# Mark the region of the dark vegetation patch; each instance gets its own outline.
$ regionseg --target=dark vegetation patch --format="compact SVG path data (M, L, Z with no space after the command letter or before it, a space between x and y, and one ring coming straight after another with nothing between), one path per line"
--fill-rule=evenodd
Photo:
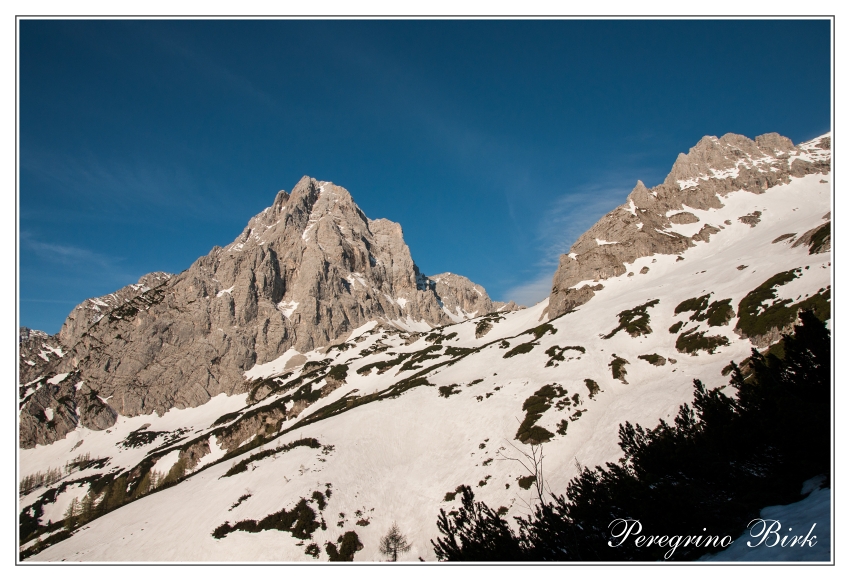
M468 348L452 346L447 346L445 349L445 355L455 358L467 355L476 350L473 348Z
M529 353L538 343L531 341L531 342L519 344L508 351L503 355L503 358L510 358L522 354Z
M749 266L747 265L739 265L737 268L737 270L741 271L747 268Z
M447 335L443 335L442 333L438 333L434 332L425 337L425 341L438 345L444 341L451 340L457 336L457 332L453 332Z
M460 390L453 389L459 386L456 384L452 384L447 386L440 386L438 389L440 397L448 398L452 395L461 393Z
M822 226L812 235L810 244L809 255L824 252L827 244L829 244L831 233L831 222L828 222Z
M28 548L19 552L19 560L22 561L38 553L51 546L68 538L72 535L72 531L62 528L60 521L59 525L60 531L39 540Z
M431 345L421 350L413 352L403 353L392 359L372 363L357 369L357 373L361 375L368 375L372 369L377 369L378 374L381 374L392 368L401 364L398 373L409 370L419 369L423 366L419 364L429 359L439 358L442 355L438 352L444 348L439 343Z
M342 562L353 561L355 553L364 548L355 531L349 531L338 537L337 541L339 549L334 543L326 542L325 549L330 561L335 562Z
M595 399L595 395L600 392L600 388L597 382L592 379L585 379L584 381L587 388L589 392L589 396L591 399Z
M679 332L679 331L684 325L684 321L679 321L675 323L668 329L671 334L675 334Z
M316 361L309 361L304 364L302 368L302 373L308 372L316 370L321 370L328 367L333 360L329 358L324 360Z
M564 352L568 350L574 350L584 355L586 352L585 348L580 346L571 346L561 347L557 345L553 345L544 352L550 357L549 361L545 365L546 367L557 366L558 362L565 361Z
M719 335L706 335L706 332L697 332L696 328L685 331L678 336L675 345L678 352L696 355L698 351L705 351L712 355L719 347L729 345L729 341L725 336Z
M248 465L264 458L288 451L301 446L317 449L322 447L319 441L314 438L303 438L281 446L256 453L248 457L233 465L222 477L229 477L247 470Z
M731 303L731 298L710 302L710 293L699 297L688 299L680 303L674 310L675 315L686 312L693 312L689 320L698 322L707 321L709 326L722 326L727 324L733 318L735 313ZM676 333L681 326L681 323L678 327L674 326L670 328L671 333ZM675 331L672 329L676 327Z
M523 402L523 410L526 414L516 434L516 439L525 444L540 444L548 441L555 435L545 429L535 424L552 405L553 401L557 398L567 396L566 392L558 383L546 384Z
M800 310L811 310L822 322L830 317L830 287L820 289L818 293L797 303L790 299L777 299L776 288L792 281L801 273L801 269L797 268L774 275L745 296L738 305L738 321L735 328L743 337L756 337L765 335L774 330L781 330L793 325Z
M336 381L341 382L346 379L349 366L346 364L339 364L331 367L329 371L327 376Z
M413 353L411 357L405 362L397 373L400 373L408 370L421 369L423 365L418 365L429 359L435 359L442 356L440 352L443 348L440 344L435 344L417 352Z
M387 360L374 362L357 369L357 373L361 375L367 375L374 369L378 369L378 374L382 374L387 370L395 366L400 364L410 357L414 355L415 352L410 352L408 353L401 353L395 358Z
M224 415L220 417L213 422L212 427L222 425L231 421L237 418L241 415L242 411L236 411Z
M563 436L566 435L568 426L568 420L565 419L561 419L558 424L556 431L558 434Z
M517 479L519 487L527 491L535 482L537 478L533 475L527 475L529 476L520 477Z
M772 245L788 239L796 237L796 233L787 233L778 237L772 241Z
M658 366L662 366L666 364L666 359L662 356L654 353L652 354L639 355L638 359L644 360L653 365Z
M331 346L327 351L327 353L336 350L342 352L347 350L356 346L356 343L350 343L347 342Z
M474 380L469 383L468 386L470 386L470 387L480 383L483 382L483 378L479 378L479 379Z
M462 491L463 485L459 485L453 492L447 492L444 497L443 501L445 502L449 502L454 501L458 493Z
M539 340L543 336L548 333L552 334L554 335L557 331L552 325L548 323L543 324L520 333L520 335L529 334L533 335L535 340Z
M149 431L143 428L140 428L131 432L120 442L117 445L126 449L143 447L152 443L160 436L168 434L168 431Z
M213 531L212 536L217 539L221 539L230 533L238 530L255 533L267 530L279 530L291 533L293 537L303 540L311 539L313 532L319 528L320 524L316 517L316 513L305 498L301 498L292 510L282 509L265 517L259 521L251 519L243 520L231 525L227 522L220 525Z
M659 299L654 299L630 309L618 313L619 325L603 338L610 339L620 331L625 330L630 336L635 337L650 334L652 331L649 325L650 319L647 309L656 305L660 302Z
M462 506L449 514L441 509L437 522L440 536L432 542L438 560L509 561L692 561L721 549L718 543L679 543L673 552L669 546L640 546L632 542L611 546L611 520L639 517L644 531L693 531L716 539L740 537L765 506L786 505L800 500L802 483L820 475L829 483L832 469L831 441L831 345L829 332L813 313L804 310L792 336L784 336L785 359L752 351L752 372L748 378L735 366L730 385L737 393L730 398L720 388L708 389L695 380L693 404L682 405L672 425L662 420L651 430L625 423L618 429L622 458L603 467L584 468L570 482L564 494L552 497L513 526L482 502L476 502L469 486L462 489Z
M319 491L314 491L311 496L311 497L316 503L320 511L324 510L327 505L324 494Z
M310 543L305 549L305 554L309 555L315 559L318 559L321 553L319 546L315 543Z
M756 226L760 221L761 211L755 211L751 213L740 217L737 219L742 223L749 225L751 228Z
M256 402L270 395L290 388L298 385L301 381L300 377L294 382L286 383L286 379L292 376L293 372L291 371L277 377L254 380L248 383L249 402ZM231 415L227 413L224 417ZM220 418L217 422L222 420Z
M227 511L231 511L240 505L252 496L252 494L248 493L239 497L236 502L235 501Z
M480 320L476 322L475 335L476 339L486 335L492 328L495 323L505 319L505 317L496 313L490 313L483 316Z
M626 371L625 366L630 363L623 358L620 357L615 354L612 354L613 359L609 364L613 378L619 380L624 384L628 384L625 378L627 372Z

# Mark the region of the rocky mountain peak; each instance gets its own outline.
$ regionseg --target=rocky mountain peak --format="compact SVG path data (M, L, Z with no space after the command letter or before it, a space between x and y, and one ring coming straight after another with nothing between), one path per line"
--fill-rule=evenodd
M200 405L219 393L234 394L248 389L243 374L254 366L272 361L291 348L303 353L335 343L371 320L406 330L424 330L500 310L521 308L491 301L484 288L458 275L445 274L430 278L422 274L412 258L400 225L387 219L369 220L344 187L305 176L291 190L278 192L272 205L250 219L242 233L227 246L214 248L179 275L153 273L109 296L86 300L72 312L59 334L65 356L40 359L27 366L27 377L50 377L59 373L83 382L92 413L77 418L75 389L63 387L64 404L45 393L29 399L22 409L21 445L27 447L60 439L79 422L98 430L108 426L117 414L128 416ZM63 419L47 431L38 421L43 406L52 406Z
M553 280L548 316L555 317L591 299L601 280L626 274L627 266L638 258L655 254L677 254L699 242L708 242L712 234L725 227L721 224L705 224L697 233L686 236L675 231L673 225L695 223L700 220L688 208L698 210L718 209L723 207L722 199L731 192L742 190L758 194L775 185L788 183L792 178L812 174L828 174L831 168L830 136L826 135L796 146L787 138L773 132L753 139L730 133L721 137L705 136L686 154L680 153L663 183L649 190L640 180L627 198L627 203L606 214L574 243L570 253L561 256Z

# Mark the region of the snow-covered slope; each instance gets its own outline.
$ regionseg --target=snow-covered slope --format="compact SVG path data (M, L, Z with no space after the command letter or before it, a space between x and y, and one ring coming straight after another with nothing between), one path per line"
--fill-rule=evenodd
M60 520L75 497L81 500L100 474L109 474L101 484L124 473L130 496L149 470L184 476L81 526L69 537L31 556L31 560L134 561L283 561L314 560L307 552L314 543L324 561L326 543L340 544L343 533L354 531L363 547L354 560L383 560L377 542L395 521L413 546L402 558L434 560L430 539L437 538L437 512L460 504L453 494L462 483L473 487L476 497L512 516L528 514L535 498L518 480L529 475L515 459L535 441L544 441L546 483L554 492L562 493L580 465L593 466L619 458L617 427L625 421L650 426L675 416L681 404L691 400L695 377L711 387L727 384L724 367L749 356L752 346L771 333L754 335L739 316L753 292L778 273L792 272L774 286L774 294L755 306L755 319L771 311L771 304L789 298L791 308L813 297L829 300L831 256L814 234L830 219L830 177L811 173L757 194L742 190L724 194L721 208L689 209L704 224L714 225L716 233L677 254L657 254L636 258L622 275L607 278L588 303L549 321L546 301L526 310L486 315L422 333L370 322L353 331L345 342L301 354L292 349L244 374L254 385L247 395L219 395L200 407L147 416L119 417L109 430L96 431L78 427L60 442L20 451L21 476L63 466L78 454L108 461L64 476L49 489L65 488L54 496L41 487L20 498L21 511L34 517L41 503L40 525ZM294 509L302 499L314 513L317 527L304 539L280 530L233 530L214 538L217 527ZM536 393L549 405L538 419L527 414L522 405ZM685 301L709 295L702 310L688 310ZM688 237L697 224L683 224L672 227ZM700 316L710 305L717 305L717 317ZM42 540L56 532L42 528ZM36 541L22 538L24 550Z

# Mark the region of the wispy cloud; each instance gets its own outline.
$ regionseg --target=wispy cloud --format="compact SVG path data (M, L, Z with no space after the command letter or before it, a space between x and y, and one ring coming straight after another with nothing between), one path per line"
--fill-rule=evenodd
M539 239L547 257L547 264L557 264L560 254L566 253L579 236L592 226L605 214L624 203L636 180L627 179L619 180L582 186L565 193L555 200L541 223L539 231Z
M26 232L21 232L21 240L22 246L44 260L67 267L78 267L85 266L103 269L112 269L124 259L110 256L75 246L44 242L37 240L30 234Z
M551 291L552 278L556 269L561 255L568 252L575 240L592 226L605 214L625 202L627 195L631 191L630 178L609 177L605 182L578 186L564 193L555 200L544 214L539 224L536 239L540 260L531 268L532 274L529 281L510 287L504 293L504 300L513 300L520 304L533 305L548 297ZM630 171L631 176L636 174Z
M135 212L142 206L170 209L183 208L204 208L202 189L191 174L183 169L155 164L137 157L115 158L104 158L87 151L66 152L24 151L21 157L21 168L39 179L44 180L85 202L89 212L99 208L114 216L116 211Z
M551 290L551 285L554 271L540 272L536 278L528 282L509 288L505 293L507 300L512 300L521 305L532 306L549 297Z

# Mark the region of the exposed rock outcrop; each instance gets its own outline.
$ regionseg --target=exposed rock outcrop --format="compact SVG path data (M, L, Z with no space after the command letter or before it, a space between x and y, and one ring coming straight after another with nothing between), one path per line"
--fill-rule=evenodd
M111 295L86 301L73 310L57 338L22 331L22 357L31 362L41 343L55 345L62 356L47 355L40 365L21 364L23 379L74 372L89 390L107 401L111 412L127 416L201 405L217 394L241 393L248 388L242 374L255 365L273 360L290 348L305 352L334 342L371 320L404 327L416 323L439 326L498 310L515 309L517 305L492 302L484 289L461 276L447 273L433 277L424 276L413 261L399 225L386 219L369 220L344 188L304 176L290 193L279 191L272 206L251 219L242 234L227 247L216 247L179 275L153 273ZM69 407L66 420L54 421L51 435L43 435L40 407L54 403L34 398L22 411L21 447L27 447L62 437L79 420ZM97 430L108 422L100 411L82 424Z
M594 293L587 284L627 273L626 264L631 264L638 258L655 254L678 254L699 242L707 242L712 234L720 231L717 225L706 224L696 235L686 236L676 231L674 225L695 223L699 219L685 207L701 210L722 207L722 199L731 192L742 190L760 194L770 187L789 182L791 178L812 174L829 174L831 166L830 138L826 137L796 146L788 139L772 132L751 140L741 135L727 134L720 138L708 136L703 138L686 154L680 154L663 183L649 190L639 180L625 203L603 217L573 244L570 253L562 255L553 280L549 306L549 317L553 318L590 300ZM745 222L754 226L758 219L756 215Z
M107 314L138 296L168 281L173 275L162 272L154 272L141 277L137 283L128 285L110 294L100 297L88 299L74 308L66 320L59 332L58 338L61 343L67 346L74 345L85 332Z

